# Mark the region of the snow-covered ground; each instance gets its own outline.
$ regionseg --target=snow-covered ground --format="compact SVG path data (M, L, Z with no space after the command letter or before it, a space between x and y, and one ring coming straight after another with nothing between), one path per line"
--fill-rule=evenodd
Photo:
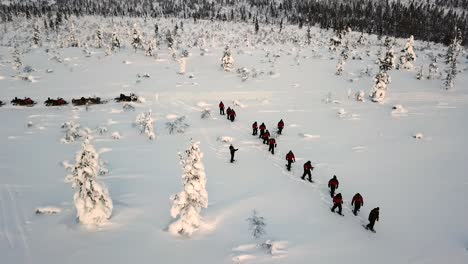
M467 193L468 147L466 118L468 113L467 71L458 73L455 90L445 91L441 80L416 80L416 71L392 70L387 100L382 104L355 101L354 94L360 90L368 92L372 87L377 47L373 44L367 57L364 47L357 51L363 60L348 60L342 76L334 75L339 53L331 53L324 44L328 39L313 40L313 48L290 43L270 45L231 47L235 69L244 67L259 74L244 81L235 71L225 73L220 66L224 45L214 36L203 55L198 47L189 48L185 74L179 74L179 64L164 47L158 50L158 59L144 56L144 51L134 52L130 47L105 57L104 50L90 48L91 56L86 57L81 48L58 48L62 61L51 60L44 48L33 48L22 55L23 64L34 67L33 83L16 78L10 62L12 47L0 46L0 100L9 101L14 97L30 97L39 103L32 108L7 105L0 107L0 255L1 263L80 263L84 260L94 263L409 263L468 263L468 197ZM64 165L73 164L76 152L81 149L82 138L66 145L60 141L66 133L60 126L70 120L92 130L92 142L110 173L97 177L108 186L114 207L110 223L99 228L88 229L77 222L71 185L63 180L68 173ZM209 205L202 213L204 225L188 239L169 234L171 195L182 191L181 171L177 153L189 147L190 139L200 142L207 179ZM280 118L286 123L283 134L277 138L278 150L272 156L258 138L250 134L253 121L264 122L273 134ZM42 103L47 97L68 99L94 95L110 101L105 104L86 107L45 107ZM330 212L331 201L326 182L337 174L344 199L344 218ZM152 110L156 138L151 140L134 125L136 115ZM259 240L252 239L247 220L254 209L266 220L266 235ZM126 111L113 98L132 91L142 98L143 103L134 103L135 110ZM371 209L380 206L380 220L375 226L377 233L368 232L362 227ZM169 134L165 124L183 116L190 126L182 133ZM220 100L236 110L237 118L233 123L219 115L217 107ZM350 200L357 191L364 196L364 206L357 217L352 214ZM301 181L302 165L308 160L312 160L314 184ZM296 161L291 172L285 170L285 155L290 149L296 154ZM417 65L424 64L427 70L429 51L417 49ZM258 245L269 239L276 242L272 255ZM238 148L235 164L229 163L229 143ZM465 55L459 57L461 71L467 68ZM38 207L48 211L49 206L54 214L35 214ZM211 109L211 118L201 118L202 110ZM367 68L373 72L370 76L360 73ZM446 52L435 45L433 52ZM314 28L315 39L322 34ZM402 47L404 40L400 40L396 50ZM188 29L181 35L190 36ZM148 72L149 78L140 77Z

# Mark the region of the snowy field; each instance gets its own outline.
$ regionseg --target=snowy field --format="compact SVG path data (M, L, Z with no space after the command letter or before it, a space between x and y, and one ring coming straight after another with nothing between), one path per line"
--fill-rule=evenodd
M443 79L416 80L417 67L424 65L424 75L430 62L428 54L446 54L444 46L415 42L415 70L392 70L387 97L383 103L373 103L367 97L378 67L374 62L381 47L375 36L369 37L370 44L353 49L363 60L348 60L341 76L334 75L340 51L330 52L327 43L332 34L312 27L313 38L310 46L303 43L306 28L287 27L284 34L294 32L301 41L248 44L243 39L254 38L248 33L234 31L246 25L227 25L208 26L208 22L193 24L186 21L178 44L189 51L184 74L179 74L182 68L163 44L157 49L157 57L146 57L143 50L135 52L129 45L107 57L104 49L89 47L87 56L81 48L56 48L46 51L49 46L26 48L30 43L23 42L22 65L34 67L35 71L26 74L29 80L21 80L11 65L13 47L0 46L0 100L8 103L0 108L0 215L0 263L114 263L460 263L468 263L468 234L467 155L468 78L466 53L459 56L459 72L453 90L443 90ZM62 123L73 121L91 130L92 142L110 172L97 178L108 187L114 206L109 223L96 228L88 228L77 222L71 184L63 181L69 173L63 164L73 164L83 139L65 145L61 140L65 134ZM178 153L189 147L190 139L200 142L206 174L209 206L201 212L204 224L189 238L172 235L168 230L172 195L182 190L181 175ZM286 123L283 134L277 137L278 148L273 156L257 137L252 136L251 125L254 121L264 122L273 134L280 118ZM42 105L47 98L62 97L66 100L94 95L110 101L103 105L50 107ZM333 175L337 175L344 200L343 216L329 212L332 202L326 184ZM133 125L137 115L152 110L156 139L150 140ZM202 50L196 45L183 45L193 36L194 29L237 33L229 38L211 33ZM261 239L253 239L247 220L254 209L266 220L266 233ZM135 110L126 111L112 98L133 92L143 101L133 104ZM225 43L230 43L234 64L232 72L225 72L220 65ZM183 116L189 126L184 133L169 134L165 124ZM372 233L364 229L370 210L380 206L380 220ZM217 113L220 100L237 111L237 119L232 123ZM352 215L350 201L356 191L364 196L364 206L358 216ZM8 102L16 96L21 98L28 96L39 103L33 107L13 106ZM302 180L302 164L312 160L314 184ZM235 163L229 163L229 143L220 141L219 137L229 137L238 150ZM297 161L289 173L285 168L285 154L293 150ZM268 240L274 241L276 248L271 254L257 245ZM244 82L235 69L246 67L251 74ZM354 94L360 90L366 91L366 102L356 101ZM397 57L406 40L397 40L395 47ZM201 111L211 108L211 118L201 119ZM402 105L407 111L392 113L394 105ZM38 208L54 214L35 214ZM444 77L443 57L438 65ZM85 31L78 20L76 29ZM413 137L418 133L424 135L420 140ZM168 28L173 28L169 21L163 21ZM117 131L121 139L113 139ZM372 74L361 73L368 68ZM231 39L240 39L233 45Z

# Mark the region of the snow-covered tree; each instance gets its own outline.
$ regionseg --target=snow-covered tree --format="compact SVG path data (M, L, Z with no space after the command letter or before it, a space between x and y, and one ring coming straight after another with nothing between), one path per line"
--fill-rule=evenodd
M96 48L101 48L102 46L102 34L100 29L98 28L95 33L95 42Z
M95 149L87 138L82 146L82 150L76 154L76 162L72 169L71 174L66 177L67 181L72 183L73 188L78 189L74 196L74 201L77 212L77 216L80 222L86 225L98 225L106 222L111 217L113 208L113 204L107 188L101 183L97 182L96 178L100 171L100 165L99 156Z
M142 44L143 42L140 33L136 27L134 27L133 31L132 44L131 42L133 49L134 47L135 53L138 49L142 48Z
M185 74L186 70L186 59L184 58L180 58L179 60L178 58L179 68L178 74L183 75Z
M307 28L306 39L307 37L307 45L311 45L311 38L312 40L311 31L310 23Z
M79 42L76 36L76 32L74 23L72 22L70 22L69 29L69 35L67 40L69 48L70 47L79 47Z
M387 72L383 71L381 71L375 76L374 81L374 85L370 95L372 101L377 102L382 102L385 98L388 87L387 87L390 82L390 77Z
M438 67L436 63L434 62L430 64L429 65L428 74L427 79L431 80L437 78L438 71Z
M414 67L413 66L412 62L416 60L416 55L413 48L414 44L414 37L411 35L409 39L407 41L404 48L403 48L402 52L404 52L404 53L400 58L400 67L402 67L404 69L411 69Z
M65 134L63 138L61 140L62 143L67 144L75 142L75 140L81 138L85 137L91 132L87 129L82 129L79 124L72 121L64 123L61 126L62 129L64 129Z
M120 49L121 47L121 43L120 39L115 31L114 33L113 31L112 35L112 39L111 44L112 42L111 49L113 51L117 50L115 49Z
M33 26L33 30L32 39L34 45L39 45L40 41L40 31L39 26L36 22Z
M153 126L154 120L152 117L152 111L150 110L146 113L142 113L137 116L136 121L135 123L139 126L140 130L141 133L145 133L151 141L155 138L155 135Z
M445 57L445 62L447 66L446 70L445 71L447 75L446 75L444 83L445 87L446 90L453 88L455 79L458 71L457 68L457 60L459 55L461 51L462 36L461 31L457 28L455 37L452 40L448 48L447 53Z
M419 80L423 79L424 75L423 77L423 66L422 64L419 68L419 69L416 75L416 78Z
M247 220L249 224L249 229L251 230L253 239L254 238L257 239L266 234L265 228L266 224L264 218L264 217L258 215L256 210L253 210L252 216L247 219Z
M155 55L154 53L155 47L155 40L151 40L146 43L145 54L146 56L150 56L151 57Z
M22 65L21 54L19 48L17 44L15 44L12 53L13 60L12 65L15 70L19 71L21 68L23 64Z
M341 52L339 61L336 67L336 75L341 75L347 60L348 60L349 54L349 47L348 42L345 42L345 44L343 47L342 52Z
M234 60L231 54L229 47L226 47L222 57L221 62L222 62L221 67L223 67L224 71L231 71L234 63Z
M203 208L207 208L208 204L208 194L206 190L206 176L203 163L202 162L203 154L199 147L199 142L192 142L189 148L185 152L185 157L179 153L180 162L183 168L182 181L185 189L179 193L172 196L171 199L174 202L170 212L173 218L180 217L169 226L169 231L173 234L179 234L189 236L197 229L198 229L201 223L201 217L200 213Z
M395 58L393 48L390 46L387 51L384 58L383 59L379 59L379 69L386 72L391 70L395 68Z

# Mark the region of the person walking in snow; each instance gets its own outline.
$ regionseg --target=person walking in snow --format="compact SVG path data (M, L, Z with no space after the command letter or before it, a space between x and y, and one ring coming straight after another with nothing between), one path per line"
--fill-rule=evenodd
M233 163L234 161L234 156L236 151L238 151L238 149L235 149L232 144L231 144L229 148L231 157L230 162Z
M335 174L332 179L329 180L328 187L330 188L330 192L332 199L334 196L335 190L338 189L339 183Z
M278 132L276 133L281 134L284 127L284 123L282 119L278 122L277 129L278 127Z
M269 141L269 148L268 152L269 150L274 156L274 148L277 147L276 141L275 138L270 138Z
M343 201L341 193L338 193L337 195L333 197L333 204L334 204L331 210L333 213L337 207L338 209L338 214L342 215L342 207Z
M232 122L234 122L236 115L236 113L234 109L231 109L229 116L229 120Z
M253 132L252 135L255 135L253 136L257 135L258 131L258 126L256 121L252 124L252 128Z
M353 196L352 200L351 205L354 206L353 214L357 216L357 213L363 205L363 197L359 194L361 193L357 193Z
M229 106L226 110L227 119L229 120L230 118L230 114L232 110Z
M303 180L305 180L305 177L308 176L308 180L309 182L313 182L311 176L311 171L315 168L311 165L311 161L307 161L303 166L304 170L303 176L300 178Z
M223 103L222 100L219 104L220 115L225 115L225 113L224 108L225 108Z
M372 209L370 213L368 218L369 222L369 223L366 227L366 228L371 230L371 231L375 232L374 227L375 222L378 221L379 221L379 207L375 207L377 208Z
M262 123L259 127L260 131L260 135L259 138L262 138L264 133L266 129L266 125L262 122Z
M263 140L263 144L268 144L268 139L269 141L270 134L268 130L266 130L263 134L262 138Z
M291 171L291 165L294 161L295 163L295 157L292 151L291 150L287 153L286 158L287 162L288 162L287 166L287 170L290 171Z

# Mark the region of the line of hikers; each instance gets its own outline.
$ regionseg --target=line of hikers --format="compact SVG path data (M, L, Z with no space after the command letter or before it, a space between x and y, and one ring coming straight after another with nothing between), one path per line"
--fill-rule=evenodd
M231 121L231 122L235 122L234 121L236 117L236 113L235 110L229 107L228 107L225 112L225 107L223 102L221 101L218 106L219 106L220 115L227 115L227 119Z
M258 131L260 128L259 138L263 140L263 144L267 144L269 147L268 151L272 153L274 156L274 151L277 146L277 144L276 140L270 133L263 122L262 122L259 127L257 121L255 121L252 125L252 135L255 135L254 136L258 135ZM284 127L284 121L281 119L278 123L277 127L277 131L276 133L277 135L281 135Z

